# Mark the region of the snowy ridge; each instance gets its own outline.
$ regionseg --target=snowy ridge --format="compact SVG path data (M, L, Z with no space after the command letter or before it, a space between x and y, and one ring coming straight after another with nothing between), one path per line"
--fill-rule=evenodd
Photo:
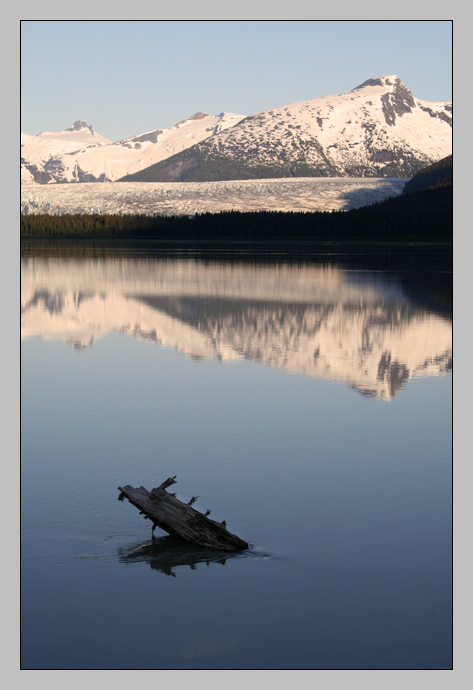
M249 177L330 176L370 177L411 176L422 167L452 153L452 105L448 103L432 103L416 99L396 75L368 80L348 93L311 99L260 112L245 118L230 129L132 178L137 181L147 180L166 181L217 179L244 179Z
M215 213L232 210L241 211L311 211L348 210L377 202L401 193L407 178L382 179L368 178L353 179L347 178L299 178L295 179L254 180L196 183L83 183L63 185L21 185L21 213L26 214L47 214L56 215L82 213L164 215L193 215L206 212Z
M118 259L114 261L91 260L85 263L58 259L31 259L22 262L21 304L22 308L21 338L37 337L63 341L78 349L89 347L99 338L113 331L158 345L169 346L195 360L216 359L233 362L245 358L298 375L342 381L364 394L389 401L411 377L449 374L452 369L452 322L422 308L406 307L398 288L380 281L376 286L353 282L343 269L323 267L264 266L233 264L231 270L218 264L189 261Z
M193 116L167 129L157 129L116 142L111 141L91 133L89 126L79 121L83 126L74 130L78 123L61 133L44 133L35 138L22 134L22 183L33 183L112 181L135 172L175 154L209 137L213 136L238 122L243 116L223 112L217 116L196 112ZM95 144L101 144L100 149Z

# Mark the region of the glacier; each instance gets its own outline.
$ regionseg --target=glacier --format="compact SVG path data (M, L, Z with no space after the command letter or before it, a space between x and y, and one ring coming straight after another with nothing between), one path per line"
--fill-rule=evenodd
M140 182L69 183L44 185L26 184L21 185L21 213L26 214L132 214L172 216L181 215L192 216L196 214L229 211L267 211L304 212L350 210L375 203L400 194L408 178L315 178L311 177L207 182Z

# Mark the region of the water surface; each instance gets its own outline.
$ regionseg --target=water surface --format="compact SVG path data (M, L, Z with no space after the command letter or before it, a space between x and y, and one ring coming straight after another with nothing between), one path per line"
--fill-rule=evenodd
M435 247L379 250L333 246L294 252L161 251L156 247L74 247L25 249L22 258L22 668L31 669L436 669L451 668L451 262L447 251ZM153 487L176 474L178 499L200 495L196 505L249 543L250 550L233 555L206 551L180 542L151 527L130 503L117 501L120 484Z

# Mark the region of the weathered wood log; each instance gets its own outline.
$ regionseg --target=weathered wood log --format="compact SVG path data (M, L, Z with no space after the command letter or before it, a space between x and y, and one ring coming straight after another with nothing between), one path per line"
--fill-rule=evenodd
M153 533L156 525L171 535L182 539L187 542L226 551L238 551L250 548L247 543L227 530L225 521L219 523L207 517L209 510L205 515L192 508L192 504L196 501L198 497L192 497L188 503L181 502L172 494L168 493L166 489L177 481L172 477L163 482L160 486L149 491L143 487L135 488L129 485L117 488L120 492L119 500L126 498L148 519L153 523Z

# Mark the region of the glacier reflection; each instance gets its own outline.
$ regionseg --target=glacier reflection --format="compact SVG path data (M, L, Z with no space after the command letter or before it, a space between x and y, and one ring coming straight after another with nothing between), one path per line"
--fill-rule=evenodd
M450 373L452 369L452 328L450 319L411 302L397 283L383 279L382 275L348 271L335 265L296 265L288 263L265 265L242 263L205 262L193 259L158 259L117 257L100 259L26 258L21 261L21 338L37 337L49 340L61 340L79 349L90 347L97 338L114 331L170 347L195 359L237 360L245 358L301 375L342 381L364 394L390 400L411 377Z

